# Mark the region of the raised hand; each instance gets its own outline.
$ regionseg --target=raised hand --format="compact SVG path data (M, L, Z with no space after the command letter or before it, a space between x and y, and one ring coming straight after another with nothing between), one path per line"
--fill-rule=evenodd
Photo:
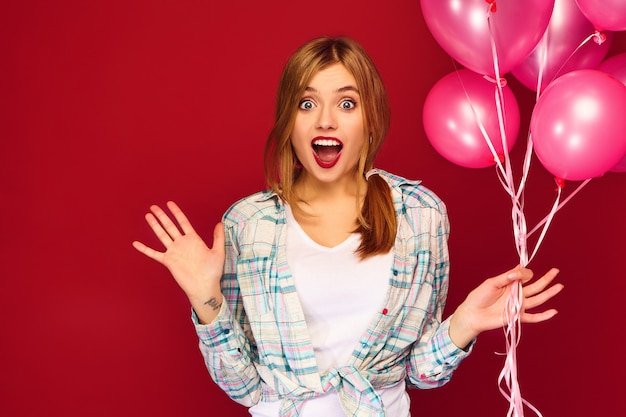
M220 222L215 226L213 238L213 247L209 248L196 232L180 208L173 202L168 202L167 207L171 212L176 223L158 206L154 205L150 207L150 213L146 214L145 218L157 237L164 246L166 251L161 252L135 240L132 245L140 252L152 259L166 266L178 284L188 297L201 321L208 322L215 316L221 305L222 299L220 288L220 280L223 271L224 257L224 236L223 227Z
M450 330L450 336L458 347L466 346L475 337L483 331L500 328L504 325L504 310L510 293L514 285L527 284L533 277L532 271L521 267L517 267L507 272L486 280L469 294L465 300L457 309L453 315ZM523 298L520 319L524 323L538 323L549 319L558 313L555 309L549 309L535 313L527 311L542 305L560 292L563 288L562 284L550 285L558 273L558 269L552 269L532 284L524 285L522 289Z

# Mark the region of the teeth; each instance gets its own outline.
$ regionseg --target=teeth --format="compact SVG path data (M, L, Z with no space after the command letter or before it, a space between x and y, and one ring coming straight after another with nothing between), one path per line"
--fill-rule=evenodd
M339 146L341 145L339 141L331 139L317 139L319 140L315 140L313 144L317 146Z

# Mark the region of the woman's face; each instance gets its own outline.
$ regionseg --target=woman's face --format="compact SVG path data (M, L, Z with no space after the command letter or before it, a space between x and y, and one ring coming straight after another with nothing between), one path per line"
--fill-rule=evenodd
M291 143L299 160L303 167L303 175L321 182L329 183L345 179L352 179L364 144L365 136L364 122L359 91L354 78L342 64L335 64L316 73L312 78L300 100L294 127L291 137Z

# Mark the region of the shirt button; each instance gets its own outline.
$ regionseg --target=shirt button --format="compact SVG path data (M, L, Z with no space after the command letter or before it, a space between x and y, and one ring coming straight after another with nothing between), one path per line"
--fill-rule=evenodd
M393 273L394 276L397 276L398 275L398 271L396 270L394 270Z
M387 315L388 311L387 307L386 309L385 307L382 311L383 316L384 315Z
M230 333L230 329L224 329L223 333L226 334L226 335Z

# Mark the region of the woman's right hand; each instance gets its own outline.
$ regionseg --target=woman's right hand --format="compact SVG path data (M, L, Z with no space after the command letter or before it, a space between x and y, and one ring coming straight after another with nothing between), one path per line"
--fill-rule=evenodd
M218 223L215 227L213 238L213 247L209 248L196 232L180 208L173 202L168 202L167 206L178 225L159 207L155 205L150 207L150 212L144 217L157 237L165 247L165 251L161 252L149 247L138 241L133 241L133 246L140 252L152 259L166 266L178 284L188 297L201 322L206 323L211 321L217 314L222 302L220 284L225 256L224 249L224 233L222 224Z

